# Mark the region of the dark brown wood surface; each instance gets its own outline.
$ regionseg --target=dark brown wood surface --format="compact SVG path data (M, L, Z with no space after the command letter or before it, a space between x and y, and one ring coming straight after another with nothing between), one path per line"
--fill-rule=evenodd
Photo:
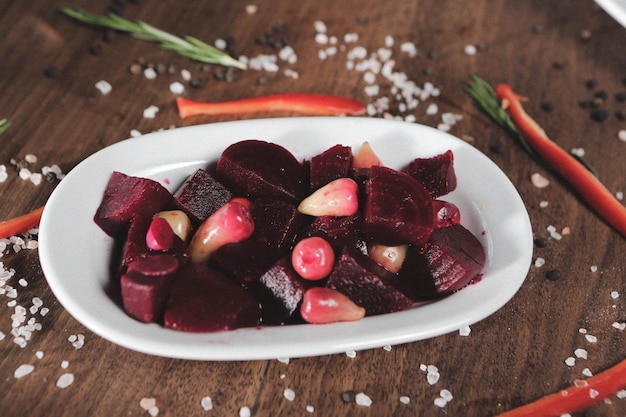
M91 333L68 314L55 299L42 274L36 248L15 253L9 246L0 259L4 269L16 272L0 289L0 416L148 416L152 398L160 416L238 416L244 406L255 416L492 416L560 390L591 373L596 374L626 358L626 334L612 324L624 322L626 240L595 215L569 187L531 159L515 142L478 110L463 88L475 72L493 84L505 81L530 99L525 107L565 150L580 148L611 192L626 192L626 144L617 134L626 128L626 104L617 94L626 92L626 30L590 1L514 1L508 0L440 1L286 0L252 3L237 0L193 1L76 1L72 3L101 14L112 8L128 19L140 19L178 35L193 35L212 44L217 39L231 39L234 54L252 57L279 52L266 42L270 32L293 47L298 59L291 64L278 60L280 71L245 70L233 72L234 80L221 80L221 67L208 67L124 34L105 32L78 24L57 11L62 2L39 0L0 2L0 116L13 124L0 138L0 165L5 165L8 178L0 184L0 220L16 217L44 204L58 181L35 184L19 177L11 161L35 155L32 172L57 163L64 172L102 148L130 137L133 128L142 133L181 126L230 120L234 117L198 117L182 121L178 116L169 86L174 80L186 84L185 97L213 101L292 91L339 94L368 102L387 95L391 100L390 115L413 115L416 122L437 127L445 111L463 116L449 132L469 142L493 160L515 184L527 207L537 240L532 260L545 259L544 266L532 265L522 289L500 311L472 326L469 337L455 333L403 345L357 352L354 358L341 354L282 361L212 362L177 360L149 356L119 347ZM347 51L360 45L370 53L385 47L386 36L392 37L395 69L420 85L431 81L442 93L402 114L387 82L378 79L382 89L376 97L367 96L362 72L346 69ZM31 307L38 296L50 313L32 315L41 326L21 348L11 332L16 306ZM626 399L614 397L574 416L614 417L626 415ZM337 36L338 53L321 60L318 52L328 47L315 42L315 21L324 21L329 35ZM175 68L151 81L130 71L136 62ZM595 121L580 103L594 99L609 112L605 121ZM431 386L421 365L434 365L439 369L440 380ZM537 189L529 178L539 172L551 181L547 188ZM356 404L349 394L364 393L373 401L370 407ZM403 42L413 42L420 53L412 58L399 49ZM444 388L454 396L442 409L434 403ZM203 83L195 89L179 73L184 68ZM101 79L112 84L112 92L103 96L94 85ZM74 381L64 389L56 385L62 374L73 374ZM15 372L24 364L35 365L32 373L16 379ZM155 119L144 118L143 111L152 104L160 107ZM561 240L550 237L549 225L564 233ZM206 411L200 401L209 396L214 409ZM425 112L430 102L439 105L437 115ZM356 42L345 43L344 34L358 33ZM71 344L77 335L84 335L84 346ZM284 397L285 388L296 393L292 402ZM259 7L253 15L245 10L250 3ZM575 349L585 349L587 358L576 357ZM474 56L465 51L467 44L477 47ZM297 72L297 79L283 73L288 68ZM577 359L573 367L565 363L570 356ZM16 289L17 297L11 299L9 287ZM263 113L238 118L271 116Z

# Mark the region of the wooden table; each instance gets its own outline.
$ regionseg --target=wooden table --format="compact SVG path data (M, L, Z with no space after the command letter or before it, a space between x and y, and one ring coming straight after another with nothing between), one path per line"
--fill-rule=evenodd
M624 322L626 240L591 211L568 186L532 159L478 109L463 89L474 72L493 84L504 81L529 98L525 108L565 150L580 149L609 189L616 194L626 191L625 165L626 145L617 132L626 129L624 93L626 89L626 30L590 1L399 1L282 1L251 3L235 0L203 2L74 1L78 5L98 14L113 10L130 19L140 19L178 35L193 35L208 42L224 39L237 56L278 55L278 47L293 46L297 62L278 61L278 72L265 70L225 71L220 67L203 65L124 34L103 31L78 24L58 12L59 1L0 1L0 119L7 118L12 125L0 138L0 161L9 177L0 184L0 220L18 216L44 204L59 181L43 179L39 185L19 176L14 165L32 155L37 158L27 166L33 173L56 164L66 173L92 153L132 135L187 125L231 120L235 117L202 117L180 120L169 85L177 81L185 85L184 97L213 101L293 91L345 95L370 104L381 97L390 98L389 116L408 116L408 121L438 127L444 112L462 116L449 132L467 141L491 158L517 187L528 209L536 240L532 266L520 291L501 310L472 326L468 337L455 333L384 349L281 361L203 362L153 357L119 347L90 332L66 312L52 294L40 269L37 249L5 250L0 262L15 274L3 284L0 318L0 416L238 416L249 410L253 416L492 416L560 390L625 358L626 337L619 325ZM440 89L440 94L403 113L387 81L379 77L380 92L368 96L364 72L347 68L348 52L359 45L371 54L384 47L393 51L394 68L422 87L427 81ZM12 317L21 305L39 326L22 346L14 341ZM614 396L576 416L621 416L626 415L626 400ZM328 37L336 37L336 53L316 40L316 20L325 23ZM131 70L154 65L159 75L151 80ZM530 179L537 172L551 181L547 188L536 188ZM424 364L438 367L439 381L430 385ZM447 389L454 398L440 408L434 402ZM113 91L103 95L95 86L100 79L109 82ZM608 117L600 122L591 117L595 108L607 109ZM361 392L371 399L371 406L356 404L354 397ZM144 118L144 110L153 104L159 109L154 118ZM16 379L24 365L34 365L33 372ZM34 296L44 303L31 315ZM426 112L431 102L439 107L435 115ZM238 118L274 116L262 113ZM180 70L187 70L192 77L185 79ZM580 106L595 100L596 106Z

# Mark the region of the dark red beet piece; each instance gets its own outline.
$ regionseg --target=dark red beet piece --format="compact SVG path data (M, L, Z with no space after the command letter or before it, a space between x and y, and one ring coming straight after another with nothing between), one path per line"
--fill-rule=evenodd
M261 300L263 307L263 324L283 324L292 323L300 319L299 308L306 290L315 284L310 281L304 280L295 271L291 265L290 256L279 260L266 272L259 279L258 284L255 290Z
M421 183L408 174L385 167L373 166L370 172L370 178L366 186L366 199L364 213L363 233L368 241L392 246L404 244L411 244L420 245L426 242L433 229L433 209L431 196Z
M353 248L363 246L362 238L360 234L361 226L361 218L358 214L354 216L344 216L340 217L328 216L324 216L316 217L314 221L308 226L306 234L312 236L322 237L331 244L336 253L340 252L342 248L347 247Z
M453 154L450 149L444 153L428 158L416 158L406 167L405 172L415 178L422 183L431 194L433 198L437 198L450 192L456 188L457 182L453 164Z
M468 230L460 224L442 228L435 229L425 247L419 250L410 247L404 267L400 272L401 278L411 281L416 297L422 299L431 299L440 297L463 288L480 273L486 262L485 252L479 240Z
M180 264L176 256L171 254L157 253L143 257L128 264L127 272L134 271L146 276L160 276L172 274L177 270Z
M272 246L262 239L252 238L243 241L224 245L211 255L211 262L222 271L238 282L247 287L253 283L275 263L286 252Z
M343 250L327 282L327 287L337 290L345 295L358 305L364 308L369 316L406 310L414 304L413 300L400 291L393 285L389 283L381 276L369 270L371 259L364 255Z
M274 246L280 249L289 250L293 245L296 239L297 234L305 222L306 218L303 214L299 213L296 206L290 203L278 200L268 199L257 199L252 208L252 214L255 226L254 236L265 240L269 245Z
M216 178L236 195L254 199L262 197L268 197L295 203L300 201L305 193L305 185L303 181L303 167L290 152L283 147L273 143L257 140L244 140L231 145L224 150L218 161L216 169Z
M124 233L130 222L136 216L152 217L156 213L166 207L172 201L172 196L168 190L159 183L150 179L130 176L114 170L105 189L101 203L96 212L94 220L97 225L110 236L117 237Z
M251 293L218 271L205 264L195 264L191 263L180 269L174 278L173 284L164 314L164 326L176 330L192 332L209 332L256 326L260 324L261 312L259 303Z
M173 273L158 275L145 275L136 270L130 270L121 276L121 293L124 308L128 315L142 322L160 322L166 303L168 299L174 275Z
M186 180L177 190L174 194L174 204L188 215L193 223L197 225L208 217L232 198L232 193L209 173L203 169L198 169L191 175Z
M147 255L151 250L147 247L146 238L146 234L152 219L151 217L136 216L130 223L124 244L122 259L122 265L127 265L134 261Z
M338 144L315 156L310 159L310 186L311 192L338 178L348 177L351 170L353 156L351 147L340 145Z

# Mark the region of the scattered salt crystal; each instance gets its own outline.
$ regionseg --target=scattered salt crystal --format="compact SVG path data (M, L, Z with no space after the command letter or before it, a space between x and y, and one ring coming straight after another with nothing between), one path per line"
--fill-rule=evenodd
M400 399L399 399L402 404L409 404L410 402L410 398L407 396L401 396Z
M71 373L65 373L59 377L56 383L56 386L61 389L67 388L70 385L74 382L74 375Z
M429 115L434 115L438 113L438 108L437 104L433 103L430 103L426 110L426 114Z
M618 132L618 137L621 141L626 142L626 129L623 129Z
M155 406L156 407L153 407L148 410L147 410L150 416L154 417L158 416L159 410L159 408Z
M157 73L155 69L150 67L146 68L145 68L143 72L145 77L150 80L152 80L156 78L157 77Z
M579 328L579 333L581 334L585 334L587 333L587 329L583 328Z
M176 94L182 94L185 90L185 88L183 84L179 82L174 82L170 84L169 88L171 93Z
M622 399L626 398L626 389L621 389L623 390L619 390L616 394L617 398Z
M8 176L5 165L0 165L0 182L5 182L8 177Z
M284 398L288 400L289 401L293 401L295 398L295 392L291 389L289 388L285 388L283 394Z
M14 372L14 377L17 379L21 378L29 374L34 371L34 366L29 364L21 364Z
M433 366L434 365L429 365L427 368L427 381L430 385L434 385L438 382L440 378L440 374L437 367Z
M592 399L597 397L599 394L599 392L598 391L594 389L590 389L589 391L589 395Z
M201 404L202 408L206 411L212 410L213 409L213 405L211 397L207 396L206 396L201 399Z
M18 283L20 286L24 287L28 286L28 282L24 279L23 278L19 280Z
M358 405L367 407L371 406L372 402L371 398L364 393L362 392L355 395L355 403Z
M251 417L251 411L249 407L245 406L243 407L241 407L239 411L239 417Z
M471 329L469 325L468 325L461 327L459 331L460 336L469 336L471 332Z
M579 348L577 349L575 349L574 353L577 358L587 359L588 357L587 351L585 349Z
M592 377L593 375L589 368L584 368L582 372L582 374L588 377Z
M611 294L611 298L614 299L618 299L619 297L619 292L617 291L612 291Z
M575 361L576 361L574 357L568 357L565 361L565 363L566 365L571 367L575 365Z
M139 130L135 129L133 129L130 131L130 135L133 139L134 138L141 136L142 136L142 134Z
M543 188L547 187L550 183L550 181L539 173L535 173L531 175L531 181L534 186L538 188Z
M140 400L140 407L146 411L156 406L156 399L154 398L147 398L145 397Z
M105 95L109 94L112 90L112 88L111 84L104 80L99 80L95 85L95 87L99 90L102 95Z
M410 57L414 57L417 56L418 52L417 48L414 43L410 42L405 42L400 45L400 49L402 52L407 53Z
M317 20L314 23L314 27L316 32L321 33L325 33L327 32L327 28L325 23L323 21Z
M626 323L622 322L622 323L617 322L613 322L612 325L612 327L618 329L618 330L623 331L626 329Z
M442 389L440 392L440 397L449 402L453 399L453 397L450 391L446 389Z
M592 335L585 335L586 340L591 343L596 343L598 338Z
M310 413L313 413L315 409L312 405L307 405L306 407L306 411Z
M0 331L0 340L3 340L5 338L5 334L4 333Z
M545 208L548 207L549 203L549 202L544 200L539 203L539 207L541 208Z
M571 151L572 154L576 156L581 157L581 158L585 156L585 152L583 148L573 148Z
M277 360L282 363L287 364L289 364L290 358L286 357L278 357Z
M392 36L388 35L384 38L385 47L390 48L394 45L394 39Z
M434 400L434 404L439 407L442 408L446 406L447 405L447 401L444 399L440 397L438 397Z
M355 358L357 354L356 351L352 350L351 351L347 351L346 354L349 358L353 359Z
M186 69L182 69L180 72L181 77L186 81L190 81L192 77L191 73L190 71Z
M63 369L67 369L69 365L69 362L66 360L65 360L61 362L61 368Z
M598 267L594 265L590 267L590 271L595 273L596 271L597 273Z
M44 352L42 351L37 351L35 354L35 355L38 359L42 359L44 356Z
M25 180L29 179L31 175L31 171L29 169L25 168L21 168L19 171L19 177L24 180Z
M26 156L25 154L24 160L29 163L32 164L37 162L37 158L36 155L32 154L27 154Z
M622 199L623 201L624 196L623 192L620 191L616 193L616 198L621 201Z
M215 48L216 48L220 50L225 50L227 46L227 44L226 40L219 38L215 40L214 43Z
M148 107L143 111L143 117L146 118L155 118L156 114L159 110L158 106L152 105Z
M386 345L382 348L386 351L389 352L392 350L392 346L390 345Z
M466 54L471 56L476 54L477 50L476 46L471 44L464 46L464 51Z
M538 267L543 267L541 266L545 265L545 259L541 257L538 257L535 261L534 266L540 268Z
M258 10L258 6L251 4L245 6L246 13L251 14L249 15L255 14Z
M44 307L45 308L41 308L40 313L41 316L44 316L48 314L49 310L48 308Z
M563 236L571 234L571 230L569 226L568 228L567 226L563 228L561 232L561 236L562 234Z

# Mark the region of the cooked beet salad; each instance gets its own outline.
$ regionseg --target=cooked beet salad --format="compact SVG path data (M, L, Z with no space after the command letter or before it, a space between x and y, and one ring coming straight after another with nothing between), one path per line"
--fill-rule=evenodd
M199 169L189 175L173 194L154 180L113 171L94 219L101 229L123 246L119 276L123 307L130 317L181 331L208 332L258 326L347 321L409 309L419 302L433 300L463 288L481 274L486 258L481 242L462 224L458 207L442 198L457 187L451 150L433 157L415 159L399 171L384 166L366 141L355 154L350 146L336 145L305 161L299 161L290 151L275 143L258 140L244 140L226 147L214 168Z

